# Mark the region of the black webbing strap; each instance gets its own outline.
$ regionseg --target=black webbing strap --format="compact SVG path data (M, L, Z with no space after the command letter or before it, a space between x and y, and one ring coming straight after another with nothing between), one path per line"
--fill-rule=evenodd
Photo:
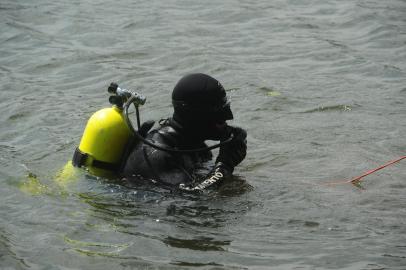
M86 164L86 162L89 157L89 155L80 151L79 148L76 148L72 159L72 164L77 167L80 167ZM119 164L116 164L93 159L91 166L105 170L116 171L120 168Z
M75 150L72 160L72 164L77 167L80 167L85 164L88 157L88 154L81 152L78 147Z

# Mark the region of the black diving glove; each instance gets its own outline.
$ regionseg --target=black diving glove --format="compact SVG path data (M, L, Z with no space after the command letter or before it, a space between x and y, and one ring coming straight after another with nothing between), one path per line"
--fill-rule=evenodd
M246 156L247 146L247 133L244 129L237 127L231 127L230 125L231 132L234 136L232 140L224 145L220 147L219 155L216 160L216 167L220 165L229 171L230 174L232 174L234 167L243 161Z

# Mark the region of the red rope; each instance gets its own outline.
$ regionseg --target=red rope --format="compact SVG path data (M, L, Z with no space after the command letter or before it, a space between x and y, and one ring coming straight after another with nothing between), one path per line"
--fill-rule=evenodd
M325 185L332 185L348 183L356 184L361 181L362 178L382 169L388 166L398 162L406 158L406 156L403 156L395 160L393 160L385 164L374 169L370 170L359 176L355 177L350 180L345 181L333 182L328 183Z
M358 182L364 177L369 175L386 167L393 164L398 162L406 158L406 156L403 156L395 160L393 160L379 167L372 170L368 171L363 174L348 181L346 182L349 183L353 183Z

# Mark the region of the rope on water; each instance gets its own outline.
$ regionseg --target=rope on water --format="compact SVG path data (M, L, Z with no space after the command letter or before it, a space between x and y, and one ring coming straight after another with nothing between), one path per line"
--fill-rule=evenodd
M403 156L399 158L398 159L387 162L387 163L376 168L368 171L359 176L353 178L349 180L333 182L330 182L323 185L334 185L350 183L356 185L361 181L361 179L367 176L384 168L391 165L396 163L404 159L406 159L406 156Z

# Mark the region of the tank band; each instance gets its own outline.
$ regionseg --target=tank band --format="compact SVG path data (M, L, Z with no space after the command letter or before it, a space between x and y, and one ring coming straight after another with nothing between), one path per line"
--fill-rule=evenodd
M72 164L77 167L81 167L85 165L89 157L89 155L80 151L79 148L76 148L72 159ZM120 167L119 164L116 164L93 159L90 165L91 166L102 169L107 170L114 171L118 171Z

